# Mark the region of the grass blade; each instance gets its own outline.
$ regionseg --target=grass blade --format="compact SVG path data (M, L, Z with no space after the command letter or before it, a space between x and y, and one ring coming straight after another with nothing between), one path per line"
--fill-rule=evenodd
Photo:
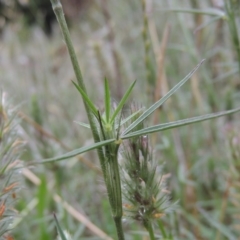
M237 15L236 15L238 11L236 11L234 1L230 0L232 1L225 1L225 9L226 9L229 28L231 35L232 40L237 56L239 71L239 75L240 73L240 42L239 33L238 31L239 27L237 23ZM236 4L237 6L237 3Z
M57 157L47 159L40 161L33 162L33 164L46 163L52 162L54 161L58 161L70 158L83 153L94 149L99 148L103 146L107 145L115 141L117 139L110 139L108 140L107 140L95 143L89 146L83 147L72 151Z
M111 105L110 92L109 85L107 80L106 77L104 82L105 90L105 107L106 121L109 122L110 116Z
M54 218L55 220L58 233L62 240L67 240L67 238L66 238L62 229L59 223L55 214L54 212Z
M76 123L83 127L88 128L86 129L91 129L90 125L82 122L74 121Z
M158 108L169 98L183 85L187 82L186 81L190 79L191 77L197 70L203 62L205 60L202 60L189 74L176 85L164 96L161 99L155 103L149 108L137 119L132 124L127 127L123 133L123 135L125 135L131 131L133 129L139 124L142 122L152 113Z
M224 235L227 239L232 240L238 239L237 238L237 237L230 229L230 228L214 219L212 216L202 209L200 208L198 208L199 211L209 224L213 227L214 227Z
M91 110L96 117L97 115L97 110L93 103L89 98L86 93L82 90L80 86L73 81L72 82L81 95L84 101L88 106Z
M131 85L124 95L116 109L111 118L110 122L113 123L114 120L117 115L123 107L129 96L132 91L133 88L136 82L136 79Z
M142 110L143 112L143 108L140 109L129 116L121 121L120 126L124 125L126 123L130 120L135 116L141 112ZM118 129L118 126L117 127Z
M222 18L219 16L215 16L217 17L213 17L209 20L205 22L204 22L197 27L194 31L194 33L195 33L200 30L217 21Z
M236 113L236 112L240 111L240 107L236 109L230 110L217 113L208 114L201 116L190 118L172 122L161 124L146 128L145 129L130 133L126 135L122 135L121 138L122 139L126 139L138 136L145 135L156 132L161 131L168 130L166 129L176 128L182 126L199 122L215 118L223 116L230 114Z
M195 14L199 14L213 16L217 16L224 17L226 15L224 11L214 8L202 9L204 10L196 9L180 8L172 8L174 9L170 9L167 11L173 12L186 13Z

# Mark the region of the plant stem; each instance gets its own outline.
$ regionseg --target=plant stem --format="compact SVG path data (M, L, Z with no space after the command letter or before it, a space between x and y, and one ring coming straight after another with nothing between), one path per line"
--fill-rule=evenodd
M144 223L144 225L148 232L151 240L155 240L155 238L153 228L151 222L148 220L147 219Z
M147 88L148 94L151 94L152 96L153 85L155 80L153 78L151 62L150 57L150 43L148 33L149 26L148 25L147 7L146 4L147 4L146 0L142 0L143 21L142 38L143 38L145 55L144 59L145 63L146 79L148 83Z
M124 236L122 226L122 221L121 217L114 217L115 224L117 231L118 240L124 240Z
M68 28L64 15L62 7L60 0L51 0L52 6L53 9L59 23L64 39L68 49L71 60L76 77L79 85L83 90L85 92L86 92L86 88L84 83L82 75L78 62L74 49L70 36Z
M116 158L111 169L113 170L113 178L114 182L113 187L115 191L115 201L116 209L115 216L113 217L121 218L122 216L122 198L121 187L121 183L119 169L117 158Z
M113 25L111 19L111 15L108 9L108 2L105 0L101 0L101 6L103 15L105 20L106 26L108 29L108 35L109 43L113 61L113 65L115 76L115 81L116 85L115 92L116 96L118 99L119 101L122 97L123 93L122 86L124 85L122 80L121 71L120 67L121 65L120 59L115 45L115 35Z
M68 50L72 64L78 84L83 91L88 95L87 92L83 79L80 67L78 63L77 57L73 46L68 28L64 15L62 7L60 0L50 0L52 4L52 7L59 23L65 42L68 49ZM93 114L92 114L90 109L87 104L83 99L84 104L87 114L90 126L92 131L93 137L95 142L99 142L100 140L95 123ZM104 158L103 152L99 149L96 151L98 152L98 156L100 160L101 166L103 172L104 180L106 174Z
M240 74L240 40L238 34L238 30L236 22L235 10L233 0L225 0L225 6L227 11L228 17L228 23L232 39L233 45L235 49L237 57L238 64L239 70L239 76Z
M118 237L119 240L124 240L124 236L122 226L122 200L121 183L119 169L117 158L117 152L116 155L108 160L109 168L106 168L110 171L107 171L107 176L108 182L107 187L108 193L111 193L109 197L110 202L112 210L113 217L114 219Z
M111 207L116 227L118 238L120 240L124 240L124 237L121 218L122 218L122 207L121 184L118 164L117 157L117 150L119 146L112 145L114 150L116 149L114 156L105 156L104 152L102 148L98 148L97 151L103 173L104 178L108 193L109 200ZM84 92L88 97L87 91L85 86L80 68L74 48L71 39L70 35L64 15L62 7L60 0L51 0L52 6L58 21L66 44L68 49L72 64L79 86ZM90 108L89 107L87 102L83 99L84 105L86 110L89 122L93 136L95 142L100 142L100 137L97 127L95 124L95 120ZM111 158L108 161L107 157Z

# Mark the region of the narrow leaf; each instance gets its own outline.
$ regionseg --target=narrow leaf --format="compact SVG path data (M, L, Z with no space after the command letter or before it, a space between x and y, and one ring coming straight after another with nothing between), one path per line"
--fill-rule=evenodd
M203 216L206 220L207 221L208 221L211 226L214 227L220 232L228 239L230 240L234 240L237 239L237 236L232 232L230 228L223 224L219 222L215 219L209 214L207 212L200 208L198 208L199 211Z
M217 17L213 17L208 20L209 21L204 22L197 27L194 31L194 33L195 33L211 24L214 22L218 21L218 20L222 18L219 16L215 16Z
M123 111L123 109L121 109L121 111L119 119L119 123L117 124L118 128L115 130L117 130L117 134L116 139L119 139L120 131L121 127L119 126L121 126L121 122Z
M173 9L169 9L168 11L184 13L199 14L203 15L216 16L224 17L226 15L224 11L214 8L202 9L203 10L197 9L180 8L171 8Z
M109 122L110 116L111 105L110 92L109 85L107 80L106 77L104 82L105 90L105 107L106 121Z
M236 112L240 111L240 108L238 108L232 110L209 114L201 116L185 119L167 123L157 125L150 127L134 132L130 133L126 135L122 135L121 138L122 139L126 139L138 136L145 135L156 132L178 127L195 123L211 119L216 118L230 114L236 113Z
M115 141L115 139L111 139L107 140L95 143L89 146L83 147L72 151L67 153L60 156L47 159L40 161L33 162L33 164L46 163L52 162L54 161L58 161L70 158L83 153L94 149L99 148L103 146L107 145Z
M96 108L85 92L83 91L79 85L72 81L72 82L77 89L81 95L84 101L89 107L92 111L95 116L97 116L97 110Z
M66 238L62 229L59 223L55 214L54 213L54 218L55 220L58 233L62 240L67 240L67 238Z
M120 126L121 126L126 123L130 120L135 116L141 112L142 110L143 112L143 108L140 109L129 116L121 121ZM118 128L118 126L115 127Z
M183 85L187 82L186 81L190 79L191 77L197 70L203 62L205 60L202 60L189 74L176 85L164 96L159 100L155 103L149 108L137 119L127 128L125 130L123 133L123 135L125 135L131 131L133 129L139 124L142 122L152 113L158 108L169 98Z
M131 85L127 91L124 95L116 109L111 118L110 122L113 123L114 120L117 115L123 107L129 96L132 91L133 88L136 82L136 79Z
M79 124L79 125L89 129L91 128L90 125L82 122L73 121L78 124Z

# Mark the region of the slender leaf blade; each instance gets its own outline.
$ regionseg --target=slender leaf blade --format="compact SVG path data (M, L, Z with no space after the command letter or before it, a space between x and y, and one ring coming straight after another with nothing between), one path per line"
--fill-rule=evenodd
M62 240L67 240L67 238L66 238L64 233L59 223L55 214L54 212L54 218L55 220L58 233Z
M223 235L228 239L231 240L233 240L237 239L237 236L232 232L230 228L223 224L219 222L215 219L209 214L201 208L198 208L199 211L211 226L215 228Z
M110 92L109 85L107 80L106 77L104 82L105 90L105 107L106 121L109 122L110 116L111 105Z
M205 22L204 22L197 27L194 31L194 33L195 33L200 30L217 21L223 17L217 16L215 17L213 17L208 20Z
M126 123L130 120L135 116L141 112L142 110L143 112L143 108L140 109L129 116L121 121L120 124L120 126L124 125ZM117 129L119 126L116 126Z
M137 119L132 124L127 127L123 133L123 135L125 135L131 131L133 129L139 124L141 123L151 114L158 108L169 98L182 86L185 84L198 69L203 62L205 60L202 60L189 74L176 85L164 96L150 107Z
M82 90L80 86L73 81L72 82L81 95L84 101L89 107L92 111L95 116L97 116L97 110L93 103L89 98L86 93Z
M226 15L224 11L214 8L203 9L199 9L183 8L171 8L173 9L169 9L168 11L173 12L188 13L193 14L197 14L213 16L217 16L224 17Z
M166 123L161 124L150 127L134 132L124 135L121 136L121 139L126 139L138 136L146 135L152 133L162 131L169 129L191 124L216 118L230 114L236 113L236 112L240 111L240 108L236 108L236 109L225 111L217 113L208 114L201 116L185 119L172 122Z
M124 95L116 109L113 114L110 120L110 121L112 124L114 120L117 115L123 107L129 96L132 91L133 88L136 82L136 80L135 80L128 89Z
M67 159L91 150L102 147L103 146L107 145L115 141L117 139L110 139L103 141L92 144L93 145L83 147L69 152L60 156L55 157L47 159L40 161L33 162L33 164L46 163Z
M76 123L83 127L90 129L91 129L90 125L82 122L74 121Z

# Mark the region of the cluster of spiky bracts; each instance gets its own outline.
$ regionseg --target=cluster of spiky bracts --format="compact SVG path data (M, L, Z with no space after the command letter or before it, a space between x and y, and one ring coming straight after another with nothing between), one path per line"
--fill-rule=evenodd
M158 219L164 216L169 210L169 196L168 192L165 188L165 177L161 173L159 167L155 161L150 145L148 136L139 136L131 139L124 143L122 151L123 162L122 165L122 187L124 216L141 222L146 227L150 221ZM137 131L143 128L143 123L137 127Z
M20 162L18 159L21 152L22 147L23 143L19 140L17 128L18 124L15 117L16 112L6 103L5 94L0 95L1 99L0 104L0 239L13 239L10 235L11 224L17 212L14 209L14 204L17 198L17 193L20 188Z

